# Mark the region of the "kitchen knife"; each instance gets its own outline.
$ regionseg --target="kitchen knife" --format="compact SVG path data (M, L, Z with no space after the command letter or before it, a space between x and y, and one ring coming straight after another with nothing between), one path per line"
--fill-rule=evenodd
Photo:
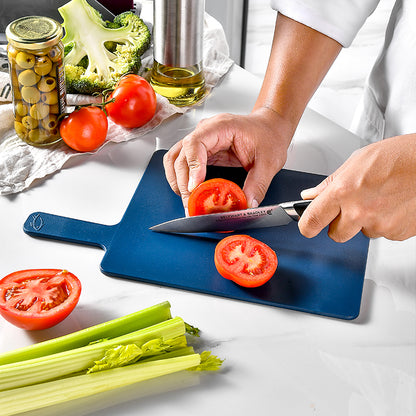
M235 211L217 213L202 215L180 218L169 221L150 227L150 230L157 232L174 233L193 233L223 231L234 231L279 226L286 225L293 221L298 221L300 217L312 200L301 200L297 201L285 202L280 204Z

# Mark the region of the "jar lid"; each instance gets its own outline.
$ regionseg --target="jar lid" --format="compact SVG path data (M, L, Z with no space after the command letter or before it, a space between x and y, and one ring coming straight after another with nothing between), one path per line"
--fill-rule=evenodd
M5 32L8 40L13 46L34 50L55 45L62 37L63 33L62 26L55 20L47 17L39 16L26 16L18 19L10 23L7 27Z

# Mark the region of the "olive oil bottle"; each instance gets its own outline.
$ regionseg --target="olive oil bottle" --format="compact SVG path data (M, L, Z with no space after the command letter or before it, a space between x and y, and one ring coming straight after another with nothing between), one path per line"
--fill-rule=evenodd
M205 81L203 73L199 65L182 68L159 64L158 62L154 62L153 68L151 73L150 82L156 92L165 97L173 104L179 106L189 106L201 100L205 94Z
M153 0L153 42L154 46L153 51L154 62L150 75L150 82L156 92L165 97L173 104L179 106L190 106L204 98L206 91L202 61L203 31L205 0Z

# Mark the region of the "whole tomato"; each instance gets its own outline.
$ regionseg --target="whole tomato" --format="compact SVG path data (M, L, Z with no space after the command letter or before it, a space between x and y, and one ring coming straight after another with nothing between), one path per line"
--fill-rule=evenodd
M108 116L113 122L126 128L134 128L142 126L152 119L156 111L156 106L157 102L156 95L151 85L141 76L133 74L129 74L121 78L114 90L107 99L110 100L115 99L105 106Z
M103 144L106 138L108 129L108 120L104 111L100 108L96 106L87 106L75 110L60 122L60 135L66 144L73 149L82 152L93 151Z

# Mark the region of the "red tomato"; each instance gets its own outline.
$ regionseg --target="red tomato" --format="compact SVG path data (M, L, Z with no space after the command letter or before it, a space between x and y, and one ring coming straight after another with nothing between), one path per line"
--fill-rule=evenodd
M232 235L221 240L217 245L215 251L214 259L216 267L221 276L234 282L241 286L248 287L258 287L269 281L276 271L278 262L276 254L268 245L258 240L247 235Z
M128 82L132 83L130 82L136 83L134 82L140 83L143 78L135 74L130 73L121 77L119 81L117 82L117 86L124 83Z
M245 194L239 186L232 181L220 178L208 180L200 184L192 191L188 201L188 210L189 216L201 215L219 212L240 210L247 208L247 202Z
M143 78L137 75L131 74L122 77L108 98L109 100L114 99L115 101L106 105L106 110L109 117L113 122L126 128L134 128L142 126L152 119L156 111L156 107L157 101L155 92L150 84Z
M66 144L73 149L82 152L93 151L103 144L106 138L108 129L108 121L105 112L100 108L96 106L87 106L76 110L63 119L60 124L60 135Z
M38 270L23 270L12 273L0 280L0 314L7 320L18 327L29 330L36 330L45 329L53 326L60 322L70 314L76 305L79 299L81 291L81 284L78 278L74 275L66 270L54 269L40 269Z

